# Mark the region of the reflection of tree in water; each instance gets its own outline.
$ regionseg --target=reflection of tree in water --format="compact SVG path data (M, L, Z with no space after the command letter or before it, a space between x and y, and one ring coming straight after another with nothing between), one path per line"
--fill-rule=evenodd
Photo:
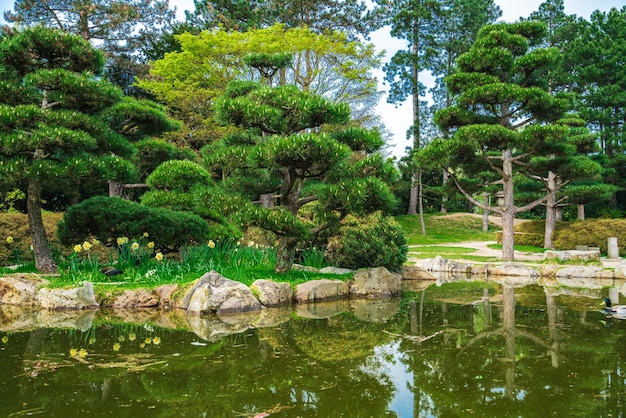
M624 399L624 375L614 388L610 395L604 395L607 377L603 369L611 369L616 376L621 368L621 358L616 361L612 357L616 350L614 345L598 344L599 321L590 325L581 324L579 315L576 311L559 309L554 298L549 292L545 292L545 309L531 309L521 306L516 307L514 288L506 285L502 290L502 302L495 305L487 300L471 305L428 304L424 306L409 307L408 315L418 317L411 321L410 333L426 337L438 331L446 331L423 343L409 335L401 344L407 366L413 374L414 416L462 416L470 413L495 416L514 415L524 416L538 414L550 415L565 411L581 416L590 416L606 410L607 404L598 404L598 398L606 396L616 408ZM477 320L476 315L483 316Z

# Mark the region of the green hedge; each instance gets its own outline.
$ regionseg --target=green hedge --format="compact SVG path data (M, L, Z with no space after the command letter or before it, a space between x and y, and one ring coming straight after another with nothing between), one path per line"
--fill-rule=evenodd
M95 237L104 243L113 244L118 237L139 238L146 232L157 248L176 251L183 245L204 243L208 240L209 228L207 222L198 216L191 213L160 208L154 208L120 198L99 196L90 199L68 208L58 228L57 233L60 241L66 245L72 245L81 242L88 237Z

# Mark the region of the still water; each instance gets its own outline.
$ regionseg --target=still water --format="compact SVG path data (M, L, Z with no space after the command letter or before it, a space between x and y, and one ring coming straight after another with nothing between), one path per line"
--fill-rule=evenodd
M607 317L600 309L600 300L615 289L579 289L533 285L517 287L509 284L467 282L435 285L405 293L401 299L382 301L350 301L302 306L247 315L193 318L176 311L166 312L146 311L32 312L4 307L0 309L0 417L82 417L97 416L134 417L536 417L623 417L626 410L624 355L626 348L626 320Z

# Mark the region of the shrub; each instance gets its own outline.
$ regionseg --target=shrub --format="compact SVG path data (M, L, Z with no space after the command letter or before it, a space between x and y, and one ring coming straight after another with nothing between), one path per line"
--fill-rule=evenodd
M626 220L622 219L589 219L589 220L569 222L561 224L555 234L554 244L555 248L563 250L574 249L580 245L599 247L602 253L607 253L607 237L618 237L618 244L621 254L626 253Z
M543 247L544 241L545 221L541 220L534 220L530 221L524 222L515 227L515 245L526 245L538 247ZM501 239L497 241L501 242Z
M115 197L108 197L99 196L90 199L68 208L58 228L57 233L60 241L66 245L70 245L81 242L88 237L95 237L102 242L112 246L118 237L139 237L147 232L157 248L163 251L174 252L184 245L207 242L209 234L209 227L206 221L196 215L187 212L148 207L134 202Z
M382 216L380 211L362 218L358 218L354 216L349 216L344 220L340 229L340 235L331 238L326 248L325 255L330 263L342 267L354 269L366 267L376 267L383 266L391 270L398 270L406 260L408 249L403 231L399 224L391 217Z

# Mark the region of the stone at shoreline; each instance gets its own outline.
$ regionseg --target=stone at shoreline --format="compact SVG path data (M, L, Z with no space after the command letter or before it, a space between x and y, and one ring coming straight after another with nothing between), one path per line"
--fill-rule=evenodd
M250 288L257 297L260 303L264 306L270 307L290 304L293 299L293 291L290 284L286 282L275 282L271 280L259 279L251 284Z
M330 267L325 267L319 270L318 272L322 274L328 274L343 275L350 274L354 271L346 268L342 268L329 266Z
M49 281L41 278L35 275L23 275L19 274L5 277L0 277L0 304L23 306L41 306L37 296L39 289L49 284Z
M146 289L136 289L134 290L127 290L121 295L116 298L113 303L113 308L143 308L159 306L159 299L157 294Z
M548 250L544 252L544 260L553 260L555 259L563 262L572 261L599 261L601 255L599 250L574 250L562 251Z
M400 274L403 280L435 280L435 277L426 270L418 266L403 266L400 270L399 274Z
M440 256L436 256L435 258L420 260L416 263L417 266L423 269L428 271L439 272L456 273L471 274L473 266L470 264L462 263L444 258Z
M399 274L390 272L384 267L359 270L354 273L353 281L350 287L350 294L357 297L376 298L381 298L394 296L400 294L402 283L402 278Z
M313 280L300 284L296 286L295 297L296 302L301 303L305 303L337 299L347 297L349 293L348 284L340 280L321 279L319 280Z
M156 288L154 291L159 298L161 307L166 308L174 304L173 296L178 289L178 284L165 284Z
M262 309L262 305L254 296L250 288L239 282L228 279L215 271L210 271L198 279L178 304L177 307L184 309L191 315L199 315L209 313L223 314L228 313L253 311Z
M535 278L540 278L540 272L535 268L526 265L521 263L506 262L500 265L493 267L489 270L489 273L496 276L519 276Z
M42 308L55 310L62 309L78 309L97 308L99 305L95 298L93 283L85 281L82 287L66 289L58 288L53 289L47 288L41 288L36 295Z

